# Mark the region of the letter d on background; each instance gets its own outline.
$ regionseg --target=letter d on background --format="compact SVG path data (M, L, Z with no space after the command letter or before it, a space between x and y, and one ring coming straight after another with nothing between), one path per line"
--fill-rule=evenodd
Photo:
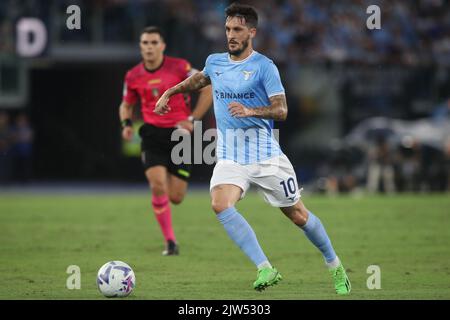
M17 24L17 43L16 48L19 55L23 57L35 57L41 55L44 51L46 47L48 37L46 28L43 22L37 18L21 18Z

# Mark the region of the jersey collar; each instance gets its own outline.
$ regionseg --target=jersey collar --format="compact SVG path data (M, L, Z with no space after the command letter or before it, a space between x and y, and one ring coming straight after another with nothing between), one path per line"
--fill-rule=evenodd
M160 68L164 65L165 59L165 54L161 63L158 67L157 67L153 69L149 69L145 67L145 63L143 61L143 66L146 71L150 73L154 73L160 69L162 69Z
M252 56L256 54L258 52L255 50L253 50L250 55L246 58L242 60L238 61L236 61L232 60L229 53L228 54L228 58L229 62L236 64L240 64L245 62L249 60Z

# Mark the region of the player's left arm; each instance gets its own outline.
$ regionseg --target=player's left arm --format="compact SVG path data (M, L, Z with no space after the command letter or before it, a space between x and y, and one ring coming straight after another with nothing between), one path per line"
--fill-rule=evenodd
M288 111L286 99L285 94L278 94L269 98L270 102L270 106L262 107L250 108L246 107L240 103L234 101L230 103L228 107L230 112L232 116L240 118L241 117L253 117L267 119L272 119L278 121L282 121L286 120Z

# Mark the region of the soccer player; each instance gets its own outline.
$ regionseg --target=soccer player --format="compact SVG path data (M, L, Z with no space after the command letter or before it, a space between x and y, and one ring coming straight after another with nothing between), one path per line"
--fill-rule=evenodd
M214 169L210 186L212 201L212 207L229 236L257 267L257 278L253 285L259 291L275 284L282 279L281 274L271 264L261 248L253 230L244 218L235 208L236 202L243 198L250 184L255 184L263 193L266 201L278 208L305 233L306 237L321 251L334 281L335 290L339 294L349 294L351 289L350 283L343 266L335 252L321 220L305 207L301 200L296 177L292 164L282 152L272 132L273 120L282 121L287 118L287 106L284 89L277 68L273 62L265 56L253 50L252 41L255 36L258 18L255 9L247 5L233 4L226 9L226 21L225 28L228 45L228 53L213 54L208 57L203 71L194 75L166 91L157 103L155 111L159 114L165 114L174 108L166 103L172 95L199 89L211 83L213 88L214 109L218 129L217 150L218 161Z
M180 204L185 196L191 169L190 165L185 164L175 165L171 159L171 150L176 141L171 141L171 133L179 127L189 131L193 131L193 120L202 118L212 104L211 86L206 86L201 89L195 109L191 115L190 104L190 97L186 94L179 94L173 95L168 103L173 106L173 110L162 117L157 115L153 112L157 101L166 89L179 83L198 71L192 68L189 62L183 59L168 56L163 54L166 47L161 30L156 27L146 27L140 35L140 50L143 61L126 73L122 104L119 109L120 118L122 125L122 137L126 140L131 140L134 134L132 124L133 107L140 97L141 108L144 124L139 130L139 134L142 139L141 145L143 166L145 170L145 175L150 185L152 196L152 207L166 242L166 248L162 255L177 255L179 250L172 224L170 203L175 204Z

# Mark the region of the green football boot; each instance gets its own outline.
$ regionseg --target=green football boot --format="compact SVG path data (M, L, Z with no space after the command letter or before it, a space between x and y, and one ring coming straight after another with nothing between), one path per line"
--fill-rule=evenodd
M329 271L333 278L335 286L336 293L339 295L346 295L350 294L351 288L351 284L342 263L340 263L338 267L329 270Z
M282 278L281 274L273 267L266 267L258 270L257 274L257 278L253 285L254 289L258 291L261 291L270 286L277 284Z

